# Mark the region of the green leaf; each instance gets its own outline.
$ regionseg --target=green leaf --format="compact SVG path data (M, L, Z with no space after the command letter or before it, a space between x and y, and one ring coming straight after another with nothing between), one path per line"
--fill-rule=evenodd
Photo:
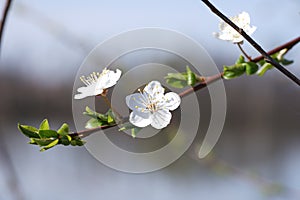
M239 55L241 56L237 59L236 64L240 64L245 63L245 59L243 55Z
M131 135L134 139L135 138L137 134L141 129L142 131L142 128L134 126L134 125L129 122L122 124L122 127L118 130L120 131L131 130Z
M38 129L37 129L34 127L26 125L22 125L18 124L18 129L26 136L30 138L40 138L39 134L38 133Z
M171 86L175 88L183 88L187 86L188 86L187 82L188 81L184 80L185 81L176 79L170 78L172 79L166 79L166 83Z
M68 124L64 123L58 130L57 133L60 135L67 135L69 132L69 128Z
M41 138L56 138L58 137L58 133L54 130L39 130L39 134Z
M194 86L196 82L197 82L195 73L192 72L188 66L186 66L187 78L187 84L191 86Z
M113 112L110 108L105 115L107 116L107 123L110 124L115 123L115 117Z
M131 131L131 135L134 139L135 138L138 132L142 130L142 128L138 127L134 127L136 128L132 128Z
M71 136L67 135L63 135L60 139L60 143L66 146L69 145L70 145L72 139Z
M79 146L83 146L86 142L82 140L76 140L76 145Z
M54 140L55 139L50 139L46 138L42 139L34 138L31 140L33 141L40 146L42 146L40 147L46 146L53 142Z
M100 121L102 120L91 118L93 119L88 120L86 124L85 128L89 129L99 127L107 124L104 123L106 122Z
M259 76L263 76L266 72L267 71L273 68L273 67L270 63L266 63L255 73Z
M50 128L49 124L47 119L44 119L41 123L39 129L40 130L49 130Z
M30 138L30 142L29 140L28 144L37 145L38 145L34 140L33 138Z
M83 114L93 118L98 119L105 121L107 121L107 116L106 116L103 114L98 113L92 110L88 107L86 107L86 112L83 113Z
M285 66L288 65L292 64L294 61L292 60L288 60L283 58L280 62L281 64Z
M231 79L236 78L244 74L246 69L246 66L243 64L234 64L236 65L228 66L224 66L223 73L224 71L223 77L226 79Z
M110 123L113 123L114 121L114 119L109 113L108 117L108 121L106 122Z
M57 145L59 140L57 139L56 139L50 143L40 150L42 152L51 148Z
M183 88L187 86L188 86L187 81L187 73L185 72L183 73L168 73L167 76L163 77L166 79L166 83L175 88Z
M243 64L246 66L246 74L249 75L255 74L259 68L257 64L253 62L248 62Z

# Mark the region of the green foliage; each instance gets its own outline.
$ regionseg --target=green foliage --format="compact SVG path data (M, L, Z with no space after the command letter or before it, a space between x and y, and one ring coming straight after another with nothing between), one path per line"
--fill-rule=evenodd
M95 111L94 111L88 107L86 107L86 111L83 114L87 116L91 117L91 119L87 121L85 128L89 129L98 127L108 125L112 125L116 124L115 116L114 115L111 109L108 110L107 113L104 114L98 113Z
M193 73L187 65L186 67L186 72L178 73L168 73L166 77L165 76L166 82L166 83L175 88L183 88L187 86L193 86L197 83L201 81L201 77L197 77L197 76L194 72Z
M55 130L51 130L47 119L46 119L44 120L43 120L39 127L39 129L36 128L31 126L18 124L18 129L26 136L30 139L29 144L35 145L39 145L41 147L40 151L42 152L51 148L59 144L65 145L82 146L85 142L81 140L82 139L75 134L70 134L69 132L69 128L68 124L64 123L57 131Z
M237 60L235 64L230 66L224 66L223 73L223 78L226 79L231 79L236 78L246 73L247 75L251 75L256 73L258 69L259 68L257 64L253 62L246 62L244 57L242 56L240 56Z
M273 66L269 63L268 63L264 60L262 60L257 63L251 62L252 61L246 62L244 57L240 56L237 60L235 64L230 66L224 66L223 73L223 78L226 79L231 79L236 78L246 73L247 75L251 75L255 74L259 76L263 76L267 71L273 68ZM284 58L284 56L287 52L287 48L282 50L270 56L272 57L272 58L283 65L288 65L294 62Z
M122 128L119 129L119 131L131 130L131 135L134 139L135 138L137 134L141 129L142 131L142 128L134 126L134 125L128 122L123 124L122 123Z
M293 62L294 61L290 60L284 58L285 55L288 51L288 49L284 49L276 53L271 55L272 58L279 63L285 66L292 64ZM261 67L256 73L258 76L262 76L269 70L273 69L274 67L274 66L264 60L261 60L259 63Z

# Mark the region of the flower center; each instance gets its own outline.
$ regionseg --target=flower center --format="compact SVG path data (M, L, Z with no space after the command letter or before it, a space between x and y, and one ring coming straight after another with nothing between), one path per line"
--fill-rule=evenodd
M85 77L86 76L81 76L80 79L83 83L87 86L97 83L98 79L101 78L101 77L109 72L109 69L108 71L105 67L102 72L103 73L95 72L91 73L89 76Z

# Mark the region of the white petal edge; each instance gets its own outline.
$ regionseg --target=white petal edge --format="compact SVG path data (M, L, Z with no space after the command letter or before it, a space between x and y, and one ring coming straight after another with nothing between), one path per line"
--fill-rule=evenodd
M129 108L134 111L135 109L136 111L138 106L138 108L142 108L146 109L145 103L144 105L143 102L144 101L146 100L143 100L143 96L139 93L135 93L127 96L126 97L126 103Z
M151 97L156 99L158 100L163 97L165 89L162 87L160 82L158 81L152 81L146 85L144 89L144 92L151 96Z
M166 93L165 96L166 101L165 106L167 109L172 111L178 108L181 102L181 98L180 97L177 93L173 92L168 92L170 93Z
M151 118L152 119L151 126L156 129L160 129L165 128L169 123L170 125L171 117L172 119L172 114L166 109L161 109L163 110L159 110L152 115Z
M151 124L152 121L150 117L148 118L143 118L140 116L136 114L138 113L134 112L131 112L129 118L129 122L138 127L145 127Z

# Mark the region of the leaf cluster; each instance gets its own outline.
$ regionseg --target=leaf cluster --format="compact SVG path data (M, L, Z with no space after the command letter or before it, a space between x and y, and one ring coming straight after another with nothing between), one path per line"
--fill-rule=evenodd
M83 146L85 142L79 137L73 134L69 134L69 128L68 124L64 123L58 130L54 130L50 129L49 123L47 119L44 119L38 128L31 126L18 124L18 129L26 136L30 139L29 144L35 145L39 145L41 147L40 151L44 151L49 149L57 145L61 144L66 146L70 145L75 146Z

